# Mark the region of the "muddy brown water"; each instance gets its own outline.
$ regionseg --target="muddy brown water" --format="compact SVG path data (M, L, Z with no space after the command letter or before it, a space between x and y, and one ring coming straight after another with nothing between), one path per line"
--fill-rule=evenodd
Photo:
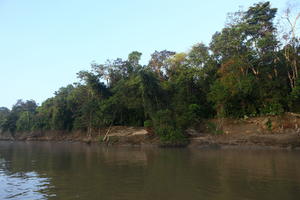
M18 199L22 200L47 199L59 199L66 200L70 199L97 200L179 200L251 200L263 200L270 199L287 200L300 199L300 151L274 150L248 150L236 149L232 150L196 149L163 149L155 147L106 147L95 145L88 145L76 143L22 142L0 142L0 199Z

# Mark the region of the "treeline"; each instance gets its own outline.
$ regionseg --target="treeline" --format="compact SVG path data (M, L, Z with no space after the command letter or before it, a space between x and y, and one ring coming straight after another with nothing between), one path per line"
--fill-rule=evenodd
M222 30L214 34L208 47L202 43L194 45L187 53L176 53L168 50L154 52L148 64L143 66L139 63L142 53L134 51L130 53L127 60L118 59L102 64L92 64L90 71L82 71L78 73L79 82L61 88L56 92L54 97L48 99L39 106L33 101L24 101L20 100L10 109L0 108L0 125L1 129L12 133L28 131L59 130L83 130L90 134L100 128L113 125L142 126L151 127L163 142L176 142L185 140L184 130L188 127L198 123L203 119L215 117L238 117L268 115L276 115L287 111L300 112L300 88L299 72L300 64L300 43L296 33L297 28L296 23L298 18L291 19L289 9L286 13L286 20L291 25L286 27L285 34L279 34L274 23L277 9L271 7L269 2L253 4L247 11L240 11L231 14L230 20Z

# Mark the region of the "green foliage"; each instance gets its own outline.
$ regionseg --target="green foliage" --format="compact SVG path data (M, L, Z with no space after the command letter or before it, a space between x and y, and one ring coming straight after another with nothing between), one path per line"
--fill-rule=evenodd
M260 113L263 115L279 115L283 113L284 112L284 108L283 107L280 103L275 101L276 102L269 102L267 103L261 108Z
M147 120L145 121L144 122L144 127L148 128L152 127L152 121L151 120Z
M268 120L265 125L266 125L268 130L271 131L272 129L272 122L269 118Z
M29 131L31 131L33 127L34 123L34 114L28 111L25 111L21 113L20 114L19 118L16 123L16 128L18 132Z
M208 98L214 105L219 117L226 117L230 116L237 117L242 117L246 115L252 116L256 114L259 105L257 103L257 96L255 88L256 84L254 78L250 76L241 78L237 78L231 75L229 75L221 79L218 80L212 84L210 93L208 94Z
M217 135L221 135L223 134L223 130L218 127L215 123L211 122L207 122L207 126L208 130L211 134Z
M6 109L6 112L5 110L6 115L4 120L2 122L1 128L2 130L11 132L12 136L14 136L15 132L18 131L31 131L34 125L34 117L36 113L36 111L37 105L35 101L31 100L26 101L20 100L19 99L15 105L13 105L12 109L8 114Z
M289 101L289 106L292 111L297 112L299 113L300 111L300 79L297 79L296 82L294 89L293 87L291 94L290 92Z
M4 107L0 107L0 131L3 125L4 125L6 121L8 116L9 116L10 112L10 110L8 108Z
M298 75L300 68L300 41L297 35L287 38L287 44L280 46L278 34L273 21L276 15L277 9L271 7L270 2L263 2L252 5L248 10L232 13L226 26L221 30L213 35L212 40L208 46L202 43L196 44L186 53L178 53L166 50L154 52L151 56L149 63L143 67L140 63L142 53L135 51L131 52L126 60L119 59L109 60L103 64L92 63L91 71L81 71L77 74L79 82L61 88L50 98L45 101L38 107L34 101L25 101L19 100L10 110L6 108L0 108L0 130L9 131L13 134L17 131L66 130L84 130L89 134L100 128L115 125L151 127L164 144L178 144L186 142L185 130L191 126L196 125L208 118L217 117L238 117L268 115L277 115L287 111L300 112L300 83ZM212 134L222 134L221 130L216 124L208 123L208 128ZM289 29L287 34L292 34Z
M163 144L177 144L186 143L186 138L183 133L183 129L176 123L176 119L173 118L173 114L170 110L166 109L167 110L161 110L156 113L154 118L153 119L153 125L155 133L158 134Z

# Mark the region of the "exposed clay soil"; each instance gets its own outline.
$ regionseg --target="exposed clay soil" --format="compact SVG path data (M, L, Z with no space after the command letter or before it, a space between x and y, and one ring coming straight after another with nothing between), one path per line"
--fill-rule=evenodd
M148 132L145 128L141 127L114 126L112 127L103 129L95 131L90 134L85 132L77 131L70 132L62 131L40 131L20 133L15 134L13 138L10 133L0 133L0 140L8 140L29 141L66 141L75 142L96 143L94 142L109 144L134 144L132 145L139 144L154 144L158 142L158 138L154 137L154 135Z
M269 116L244 119L215 119L204 121L197 127L188 129L187 132L190 142L189 147L207 147L211 146L224 147L255 147L296 148L300 148L300 115L291 113L287 113L280 116ZM109 128L98 130L92 133L91 135L83 132L72 132L54 131L23 133L19 133L14 136L14 138L8 133L0 133L0 140L13 140L36 141L78 141L87 143L98 142L106 144L129 145L151 144L158 145L160 140L150 131L142 127L113 126Z
M201 126L196 129L189 129L188 132L191 135L190 140L190 146L238 146L258 146L271 147L294 148L300 148L300 116L292 113L287 113L280 116L273 116L259 117L244 119L215 119L206 121ZM208 124L213 124L219 131L210 129Z

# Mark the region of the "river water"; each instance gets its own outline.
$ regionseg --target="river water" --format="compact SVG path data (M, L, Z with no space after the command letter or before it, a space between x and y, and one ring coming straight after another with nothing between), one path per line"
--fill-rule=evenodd
M95 145L90 146L77 143L56 143L40 142L32 143L18 142L14 143L8 142L0 142L0 199L14 199L27 200L54 199L71 200L76 199L91 200L95 199L100 200L183 200L264 200L268 199L277 200L300 200L300 151L270 150L242 150L184 149L164 149L152 147L106 147Z

